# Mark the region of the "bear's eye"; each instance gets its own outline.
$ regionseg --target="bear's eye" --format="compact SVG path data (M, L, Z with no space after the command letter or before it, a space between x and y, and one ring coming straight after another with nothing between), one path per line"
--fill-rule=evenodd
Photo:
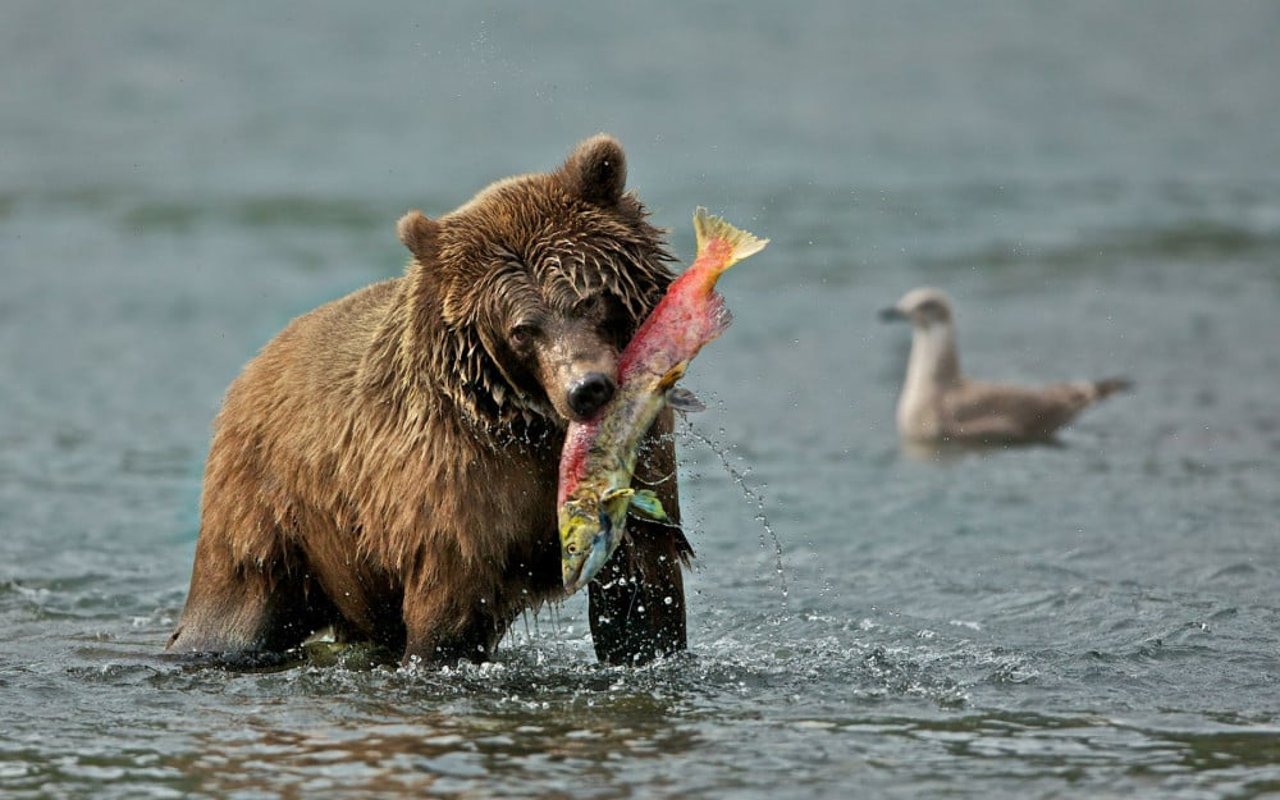
M509 332L509 340L512 346L518 349L526 348L531 343L538 333L535 325L524 323L516 326Z
M575 314L580 317L596 317L603 316L606 310L604 298L597 294L592 294L579 300L574 307Z
M619 348L624 347L635 331L635 324L621 303L605 301L604 306L604 313L601 328L605 336L616 342Z

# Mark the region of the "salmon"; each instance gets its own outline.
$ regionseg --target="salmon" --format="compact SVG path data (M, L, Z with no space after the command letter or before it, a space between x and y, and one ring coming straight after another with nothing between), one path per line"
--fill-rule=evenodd
M695 262L672 283L621 354L618 363L618 389L612 401L591 421L570 423L561 459L557 505L562 557L562 579L567 595L587 586L622 542L628 510L660 522L668 519L659 499L650 489L634 489L631 484L641 442L665 405L680 411L700 410L702 406L691 394L675 385L701 348L727 330L732 318L715 286L722 273L737 262L759 252L768 242L698 208L693 217L697 246Z

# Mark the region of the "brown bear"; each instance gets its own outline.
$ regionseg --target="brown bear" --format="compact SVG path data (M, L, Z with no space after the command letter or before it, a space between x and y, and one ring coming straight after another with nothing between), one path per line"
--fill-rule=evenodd
M375 284L298 317L252 360L230 387L216 421L204 478L200 529L187 604L166 650L240 658L284 652L329 625L343 641L372 640L409 663L486 659L517 615L562 596L556 514L557 467L567 421L589 419L613 397L617 355L667 288L671 257L641 203L625 189L625 155L615 139L601 134L582 142L557 171L498 180L455 211L434 220L412 210L399 221L398 236L413 256L404 276ZM608 663L641 663L686 647L682 567L692 552L680 529L670 412L651 431L635 480L654 489L676 525L632 519L628 539L589 590L589 616L597 656Z

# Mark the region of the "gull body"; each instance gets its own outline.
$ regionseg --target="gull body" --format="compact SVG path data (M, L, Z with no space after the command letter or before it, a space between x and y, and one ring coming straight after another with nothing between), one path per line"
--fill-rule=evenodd
M971 380L961 373L957 348L955 326L949 298L939 289L924 287L910 291L893 306L881 312L882 319L910 321L913 337L904 383L896 411L896 426L902 438L911 442L951 442L981 444L1000 444L1051 440L1057 431L1072 421L1081 411L1111 394L1129 388L1129 381L1122 378L1061 382L1039 387L1024 387Z

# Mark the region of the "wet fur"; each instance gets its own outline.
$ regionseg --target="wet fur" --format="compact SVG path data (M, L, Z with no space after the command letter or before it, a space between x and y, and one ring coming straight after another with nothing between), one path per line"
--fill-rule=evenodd
M560 170L499 181L453 213L433 221L415 210L401 219L397 232L413 258L404 276L365 288L298 318L265 347L230 387L215 426L203 487L201 528L187 605L167 648L172 652L251 653L284 650L331 624L343 639L371 639L411 661L440 662L487 659L516 615L560 595L559 552L555 521L556 472L565 426L556 387L545 384L559 357L613 359L670 281L662 239L635 198L625 193L625 159L616 141L600 135L581 144ZM678 528L638 523L617 565L626 581L592 589L591 611L598 655L611 662L640 662L684 647L684 610L680 566L690 550ZM674 472L674 447L668 437L656 441L638 477ZM528 318L542 318L546 340L524 350L511 344L511 327ZM674 479L655 486L666 508L679 510ZM650 610L640 618L617 612L638 604ZM654 432L670 431L669 412Z

